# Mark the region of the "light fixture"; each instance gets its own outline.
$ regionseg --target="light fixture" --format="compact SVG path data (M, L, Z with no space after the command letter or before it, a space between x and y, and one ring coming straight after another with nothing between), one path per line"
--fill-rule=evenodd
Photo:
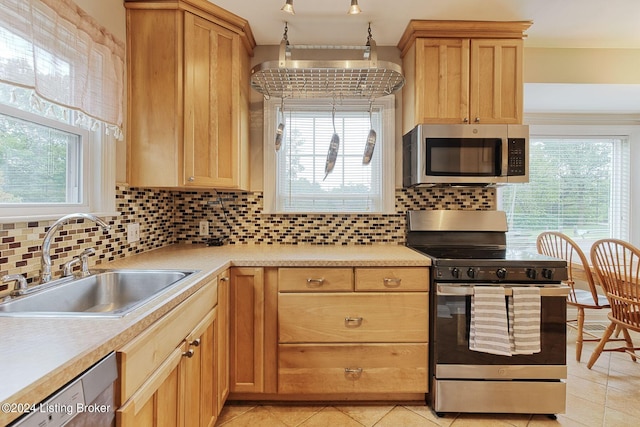
M351 15L358 14L362 13L361 12L361 10L358 4L358 1L356 0L351 0L351 5L347 13Z
M293 6L293 0L286 0L285 4L281 9L282 11L295 15L295 12Z

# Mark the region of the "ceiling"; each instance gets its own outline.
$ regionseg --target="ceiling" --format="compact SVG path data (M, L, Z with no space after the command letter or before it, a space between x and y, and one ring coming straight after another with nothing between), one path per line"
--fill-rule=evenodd
M413 19L448 20L533 21L525 40L525 47L574 48L607 48L640 49L640 0L527 0L358 0L363 13L356 15L346 15L350 0L294 0L295 16L280 10L285 0L208 0L249 21L253 33L258 45L278 45L282 38L285 20L288 24L288 39L293 45L362 45L366 42L368 22L371 23L373 37L379 46L396 46L409 21ZM640 85L583 85L525 84L525 112L613 113L640 114Z
M457 20L489 20L508 21L532 20L534 24L527 32L526 47L561 47L640 48L640 1L636 0L405 0L358 0L363 13L356 15L346 15L351 0L294 0L295 15L291 15L280 10L285 0L209 0L214 3L248 20L258 45L278 44L282 38L284 22L289 21L289 39L292 44L358 45L366 42L368 22L372 24L373 36L379 46L396 46L410 19Z

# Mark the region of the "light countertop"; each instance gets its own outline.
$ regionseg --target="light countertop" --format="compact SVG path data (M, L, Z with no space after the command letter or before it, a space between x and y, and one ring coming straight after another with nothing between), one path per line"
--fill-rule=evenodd
M220 247L207 247L203 245L173 245L104 264L98 268L175 269L201 270L176 287L140 307L122 318L0 317L0 403L38 403L110 352L118 349L225 269L234 266L273 267L290 266L315 266L319 267L348 266L380 267L389 266L430 266L430 259L406 247L394 245L349 246L289 245L228 245ZM9 422L22 414L0 411L0 426Z

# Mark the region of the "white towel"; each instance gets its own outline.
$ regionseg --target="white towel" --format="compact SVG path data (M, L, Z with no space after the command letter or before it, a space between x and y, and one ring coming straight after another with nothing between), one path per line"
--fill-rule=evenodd
M507 312L505 297L505 288L497 286L475 286L471 302L471 311L470 330L469 349L475 351L507 356L511 356L508 327Z
M509 333L511 353L515 355L518 354L532 354L541 352L540 337L540 325L541 309L540 290L536 287L512 287L513 296L508 298L509 322Z

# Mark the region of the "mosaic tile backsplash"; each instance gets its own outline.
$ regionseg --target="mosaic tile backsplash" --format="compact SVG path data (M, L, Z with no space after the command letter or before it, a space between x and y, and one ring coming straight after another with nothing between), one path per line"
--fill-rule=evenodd
M89 258L91 267L120 258L176 243L205 243L207 238L199 236L199 223L204 220L209 222L210 237L224 238L226 244L332 244L347 245L370 244L404 244L406 210L456 209L465 210L495 210L495 188L425 188L396 190L396 213L386 215L354 214L266 214L262 212L263 201L261 192L233 192L197 191L185 192L117 186L116 203L119 216L107 218L112 227L110 231L104 232L92 222L80 221L63 226L54 238L51 255L55 278L60 276L62 265L87 248L92 247L97 252ZM47 229L54 221L0 224L0 276L7 274L24 274L30 283L38 283L40 269L41 243ZM126 229L128 223L140 223L140 241L127 244ZM0 285L0 295L8 293L7 286Z

